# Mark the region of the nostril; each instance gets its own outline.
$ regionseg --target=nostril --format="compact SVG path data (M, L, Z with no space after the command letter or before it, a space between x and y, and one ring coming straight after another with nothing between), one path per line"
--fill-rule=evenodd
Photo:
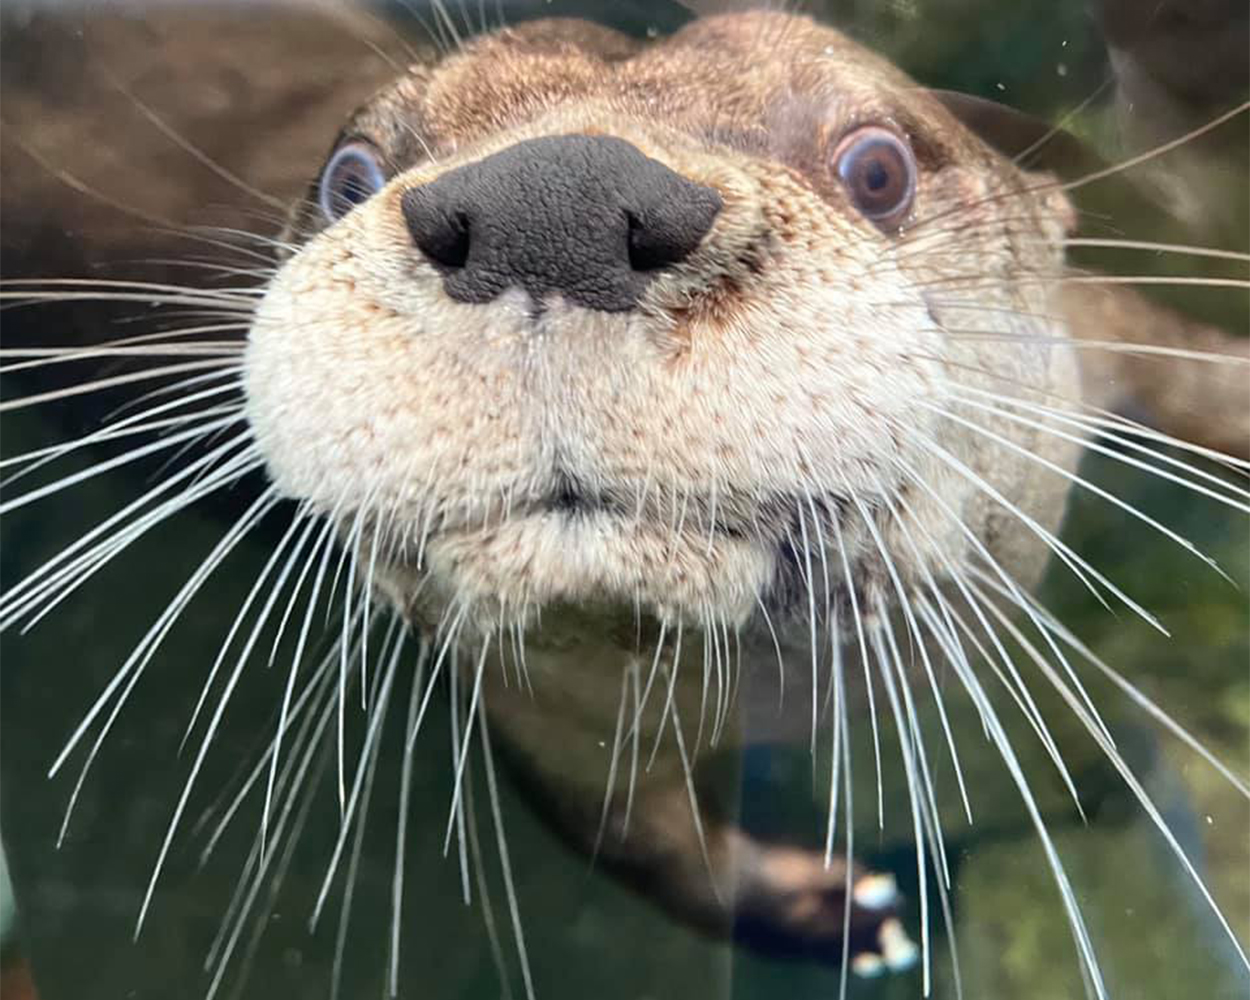
M424 188L415 188L405 193L401 200L401 210L414 244L433 264L444 269L461 269L466 265L471 243L469 218L466 213L451 209L430 197Z
M660 270L679 263L695 251L710 229L722 205L719 195L713 189L683 182L670 185L670 190L658 192L653 203L642 213L626 210L628 225L628 257L630 266L634 271L647 272Z
M468 217L463 213L455 213L447 219L446 224L430 237L428 248L422 248L429 256L448 267L457 268L464 267L467 261L470 247L470 225Z
M628 228L628 258L631 269L635 271L652 271L661 269L674 263L684 254L675 253L676 248L671 245L671 240L666 240L653 229L647 227L634 212L626 212Z

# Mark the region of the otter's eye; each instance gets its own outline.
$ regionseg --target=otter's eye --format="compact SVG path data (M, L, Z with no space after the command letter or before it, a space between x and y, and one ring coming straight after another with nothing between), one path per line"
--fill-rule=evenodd
M843 137L834 150L831 165L845 187L856 208L867 218L884 230L896 229L904 220L912 207L916 185L916 165L914 155L906 143L892 132L878 127L862 127Z
M333 223L377 192L386 182L376 151L364 142L347 143L334 153L322 174L319 186L319 201L321 210L327 221Z

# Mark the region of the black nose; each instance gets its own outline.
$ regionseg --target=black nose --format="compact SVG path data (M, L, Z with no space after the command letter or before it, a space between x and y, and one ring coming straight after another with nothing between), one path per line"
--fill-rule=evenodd
M522 287L538 302L553 291L586 308L616 312L632 308L655 273L688 257L708 232L722 203L717 191L687 180L627 142L613 137L569 135L529 139L471 164L462 166L404 194L401 208L414 243L442 273L446 292L456 300L474 303L488 302L510 287Z

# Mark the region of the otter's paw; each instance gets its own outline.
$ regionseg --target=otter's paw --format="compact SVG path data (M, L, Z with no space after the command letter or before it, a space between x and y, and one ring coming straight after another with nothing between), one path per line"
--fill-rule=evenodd
M823 853L800 848L766 845L750 839L748 848L739 854L745 864L735 923L736 937L748 944L772 953L799 955L833 963L841 962L847 919L847 867L844 859L834 857L827 866ZM850 874L849 943L848 948L852 971L864 978L905 971L917 964L918 950L898 918L899 892L893 875L869 872L852 865Z

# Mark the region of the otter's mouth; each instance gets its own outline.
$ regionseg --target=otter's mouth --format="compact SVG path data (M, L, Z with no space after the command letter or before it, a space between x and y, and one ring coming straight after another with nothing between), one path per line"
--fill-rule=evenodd
M487 629L526 620L550 605L631 608L663 620L730 622L744 628L764 607L769 614L807 608L814 597L823 607L825 587L836 586L840 573L835 546L843 540L855 546L851 502L838 494L718 494L712 490L679 490L667 485L635 490L612 484L594 484L563 469L524 501L495 507L488 516L465 510L431 525L416 547L408 546L393 565L392 595L419 620L440 621L449 606L463 608Z
M836 516L841 521L847 500L835 492L814 497L808 492L774 493L750 496L729 491L717 492L709 488L682 491L638 488L633 490L617 487L593 487L577 475L561 469L551 476L551 487L525 508L525 513L571 517L601 516L605 521L620 518L635 523L646 519L667 524L677 533L688 526L698 534L739 538L769 538L787 533L784 529L772 530L768 527L790 523L795 539L802 533L798 522L804 517L818 519L823 525Z
M845 525L850 501L839 492L803 490L758 492L714 489L710 487L677 488L655 484L591 484L588 478L560 467L546 478L544 488L532 490L526 498L484 503L479 510L466 510L437 520L437 531L451 532L492 530L529 518L596 522L605 528L616 524L623 532L631 527L666 529L677 543L682 537L750 539L788 553L784 558L792 558L801 536L831 537L834 519Z
M595 514L622 516L628 512L626 506L620 497L604 491L591 489L575 475L561 469L552 476L553 484L545 496L539 499L534 507L536 513L569 516L584 516Z

